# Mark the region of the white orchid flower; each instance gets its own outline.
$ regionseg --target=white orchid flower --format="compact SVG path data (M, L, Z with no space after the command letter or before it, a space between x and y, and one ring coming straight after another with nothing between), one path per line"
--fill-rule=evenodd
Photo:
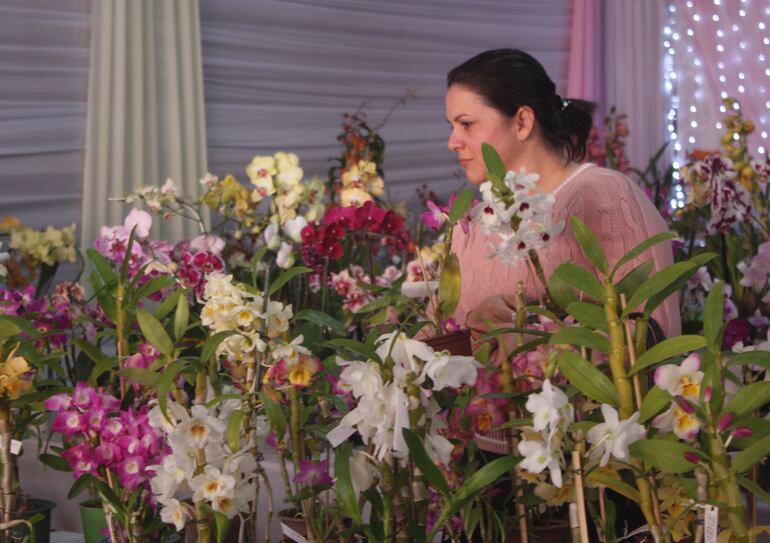
M194 493L192 499L196 502L203 500L214 503L215 498L219 497L228 496L232 497L232 493L234 489L235 483L233 476L224 474L214 466L207 465L202 473L194 477L190 482L190 486Z
M356 362L348 362L340 375L340 386L350 390L355 398L359 399L363 397L369 399L373 398L382 390L384 382L380 372L379 364L372 362Z
M409 298L427 298L430 294L429 290L435 292L438 288L438 281L428 281L426 285L426 281L405 281L401 286L401 294Z
M639 417L639 412L634 413L630 418L621 421L616 409L609 405L602 404L601 409L605 422L596 425L587 432L587 440L595 446L591 455L596 456L601 455L600 466L605 467L612 455L619 460L627 460L629 456L628 445L645 437L646 429L641 425L636 423Z
M421 371L423 363L436 357L433 349L423 342L409 338L404 332L396 332L381 335L377 341L378 345L376 352L380 358L384 361L389 353L395 364L403 370L419 375Z
M673 401L669 409L652 420L652 426L664 433L674 432L680 439L687 440L693 439L699 432L702 424L694 412L689 412Z
M697 353L692 353L679 365L670 364L658 367L654 373L654 380L656 385L660 388L668 392L673 396L679 396L695 403L699 403L700 397L700 385L705 374L699 370L700 364L700 355Z
M471 356L452 356L447 353L435 357L426 363L420 376L415 382L421 385L428 376L433 383L432 389L437 391L446 388L459 388L464 385L473 385L476 381L478 368L483 366Z
M161 520L168 524L173 524L177 531L181 531L184 527L188 520L192 518L188 505L176 499L170 499L163 503L163 507L161 510Z
M374 478L378 476L379 472L371 462L369 457L365 452L358 450L354 450L350 460L350 473L354 491L358 494L369 489L374 481Z
M525 407L528 411L534 415L533 420L533 427L536 431L553 430L563 421L567 424L571 423L574 417L574 411L565 393L551 384L550 380L546 379L543 383L542 392L538 393L530 394L526 402Z
M525 457L519 465L523 469L535 474L542 472L545 468L549 469L551 480L554 486L560 488L562 485L562 473L561 464L557 453L551 449L550 444L544 444L543 442L531 440L522 440L518 445L518 452Z
M293 241L297 243L302 241L301 231L308 225L308 220L303 216L299 215L294 218L286 221L283 224L283 232Z
M292 244L286 242L282 242L281 246L276 256L276 263L280 268L285 269L291 268L294 264L295 260L294 253L294 248Z

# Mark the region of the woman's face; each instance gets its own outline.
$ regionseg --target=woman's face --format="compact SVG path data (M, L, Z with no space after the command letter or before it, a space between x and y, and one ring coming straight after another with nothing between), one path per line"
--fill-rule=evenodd
M485 169L481 148L484 142L488 143L496 149L508 169L514 169L520 149L515 128L515 118L510 118L485 103L484 99L466 86L455 84L448 89L446 97L446 107L447 119L451 127L451 131L448 141L448 148L456 153L470 183L479 184L486 180Z

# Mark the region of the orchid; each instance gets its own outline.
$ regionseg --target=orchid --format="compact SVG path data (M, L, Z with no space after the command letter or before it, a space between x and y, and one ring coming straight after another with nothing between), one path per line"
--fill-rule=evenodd
M530 394L525 405L526 410L534 415L533 422L533 428L537 431L543 431L548 430L549 434L554 432L560 426L570 424L574 418L574 411L565 393L551 384L550 380L546 379L543 383L542 392Z
M700 396L700 385L704 376L703 372L699 371L700 365L700 355L697 353L691 353L679 366L673 365L667 365L661 366L655 370L654 377L655 384L660 388L667 391L673 396L679 396L691 401L698 403Z
M625 462L629 457L628 446L644 437L646 432L643 426L637 423L639 416L638 411L629 418L621 421L616 409L609 405L602 403L601 410L605 422L595 425L588 431L587 440L593 444L592 453L594 457L600 456L599 466L603 467L607 465L611 456Z
M524 458L519 465L523 469L536 474L548 468L553 485L559 488L562 486L562 467L558 452L552 449L550 443L544 443L540 441L532 440L523 440L518 443L518 452L524 456Z

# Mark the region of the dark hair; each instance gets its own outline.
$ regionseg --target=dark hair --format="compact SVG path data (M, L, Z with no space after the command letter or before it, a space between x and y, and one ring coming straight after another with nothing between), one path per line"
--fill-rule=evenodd
M534 57L520 50L508 49L498 49L483 52L452 69L447 75L447 87L457 84L465 86L480 95L489 105L508 117L513 117L521 106L527 106L531 108L548 144L562 152L568 161L581 161L586 156L586 145L593 123L594 103L577 99L564 100L555 92L555 85L542 66Z

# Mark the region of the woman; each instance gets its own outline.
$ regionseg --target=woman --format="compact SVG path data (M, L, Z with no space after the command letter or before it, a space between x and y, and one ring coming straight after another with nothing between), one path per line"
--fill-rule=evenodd
M547 279L560 264L570 261L584 267L590 267L571 231L570 218L574 216L585 222L598 238L612 267L621 256L649 237L668 230L665 220L638 186L621 173L580 162L585 158L586 144L592 124L593 104L580 100L563 100L555 91L555 85L539 62L528 54L518 50L501 49L483 52L450 71L447 80L446 110L451 129L447 147L456 153L470 183L479 184L486 180L481 148L483 142L491 144L499 153L507 169L517 171L521 168L539 174L541 192L554 194L553 222L564 221L565 227L538 256ZM526 263L514 267L488 257L490 239L473 227L466 236L458 227L453 234L452 249L459 259L462 277L460 301L454 315L457 322L465 322L476 338L495 328L512 326L515 286L522 281L529 302L542 297L542 287ZM652 315L668 338L679 334L681 325L677 297L672 295ZM670 265L673 259L671 245L667 242L657 245L621 268L618 278L649 258L654 259L654 272ZM485 450L506 453L508 444L495 438L476 441ZM505 355L503 348L492 354L494 361Z

